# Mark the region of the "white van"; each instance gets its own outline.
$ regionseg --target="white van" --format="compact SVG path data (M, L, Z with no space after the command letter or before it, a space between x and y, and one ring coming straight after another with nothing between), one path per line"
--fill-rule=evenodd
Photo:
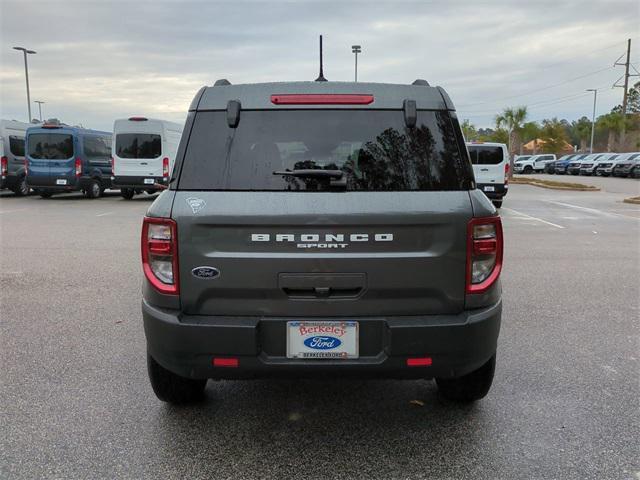
M25 166L25 139L26 129L35 125L13 120L0 120L0 139L2 142L0 145L0 189L8 188L12 190L15 194L20 196L28 194L30 190L26 183Z
M183 125L163 120L146 118L137 116L126 119L119 119L114 122L114 127L112 145L112 182L113 188L120 189L122 196L126 199L130 199L137 193L145 192L152 193L167 188L173 167L178 146L182 133Z
M467 146L470 156L478 189L482 190L485 194L494 204L498 208L502 206L503 198L508 191L509 156L507 146L501 143L467 142Z

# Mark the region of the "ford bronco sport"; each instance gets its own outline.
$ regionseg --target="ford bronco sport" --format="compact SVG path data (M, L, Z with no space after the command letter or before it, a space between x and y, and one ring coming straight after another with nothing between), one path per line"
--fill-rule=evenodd
M142 308L151 385L160 400L181 404L202 396L207 379L344 376L435 379L443 397L456 401L473 401L486 396L493 379L502 305L500 277L503 252L502 224L493 205L476 186L469 156L452 102L443 89L419 80L410 85L364 83L308 82L233 85L221 79L213 86L200 89L190 107L169 188L152 203L143 222L141 244L144 276Z

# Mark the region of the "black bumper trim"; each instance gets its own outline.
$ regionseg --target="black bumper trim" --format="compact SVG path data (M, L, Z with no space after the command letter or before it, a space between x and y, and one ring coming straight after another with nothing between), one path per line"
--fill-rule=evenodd
M484 364L496 351L501 319L502 306L501 301L492 306L455 315L435 315L396 317L344 318L359 321L361 326L360 348L362 357L349 360L297 360L286 358L285 341L286 322L295 318L187 316L175 311L153 307L143 300L142 311L148 351L162 366L179 375L191 378L229 378L341 376L407 378L444 378L464 375ZM239 357L239 368L212 367L212 357ZM415 368L406 367L406 358L430 356L433 362L431 367ZM340 320L333 317L312 320Z

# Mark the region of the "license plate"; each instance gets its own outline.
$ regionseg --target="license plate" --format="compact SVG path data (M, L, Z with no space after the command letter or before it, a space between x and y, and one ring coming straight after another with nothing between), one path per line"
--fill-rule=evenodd
M154 179L150 178L145 178L144 180L144 184L148 184L151 185L155 183Z
M67 184L67 180L65 179L57 179L56 181L56 185L65 185Z
M493 192L495 191L495 188L492 186L485 186L484 189L484 191Z
M307 321L293 321L287 323L287 358L318 359L349 359L358 358L359 354L358 347L358 339L359 329L358 322L353 321L337 322Z

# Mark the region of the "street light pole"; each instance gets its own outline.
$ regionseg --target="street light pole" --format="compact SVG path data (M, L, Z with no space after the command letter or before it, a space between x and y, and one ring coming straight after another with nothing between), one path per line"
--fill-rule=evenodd
M355 81L357 84L358 78L358 54L361 53L361 46L359 45L353 45L352 47L352 51L355 55Z
M590 92L594 92L594 100L593 104L592 123L591 134L590 149L590 154L594 153L593 152L594 135L595 125L596 104L597 98L597 89L587 89L586 91Z
M26 87L27 91L28 113L28 123L30 123L32 119L31 114L31 106L29 86L28 68L27 57L28 54L34 54L38 53L32 50L29 50L23 47L13 47L13 49L18 50L23 52L24 58L25 69Z
M42 121L42 114L41 105L47 102L35 100L34 103L37 103L39 108L39 116L41 123Z

